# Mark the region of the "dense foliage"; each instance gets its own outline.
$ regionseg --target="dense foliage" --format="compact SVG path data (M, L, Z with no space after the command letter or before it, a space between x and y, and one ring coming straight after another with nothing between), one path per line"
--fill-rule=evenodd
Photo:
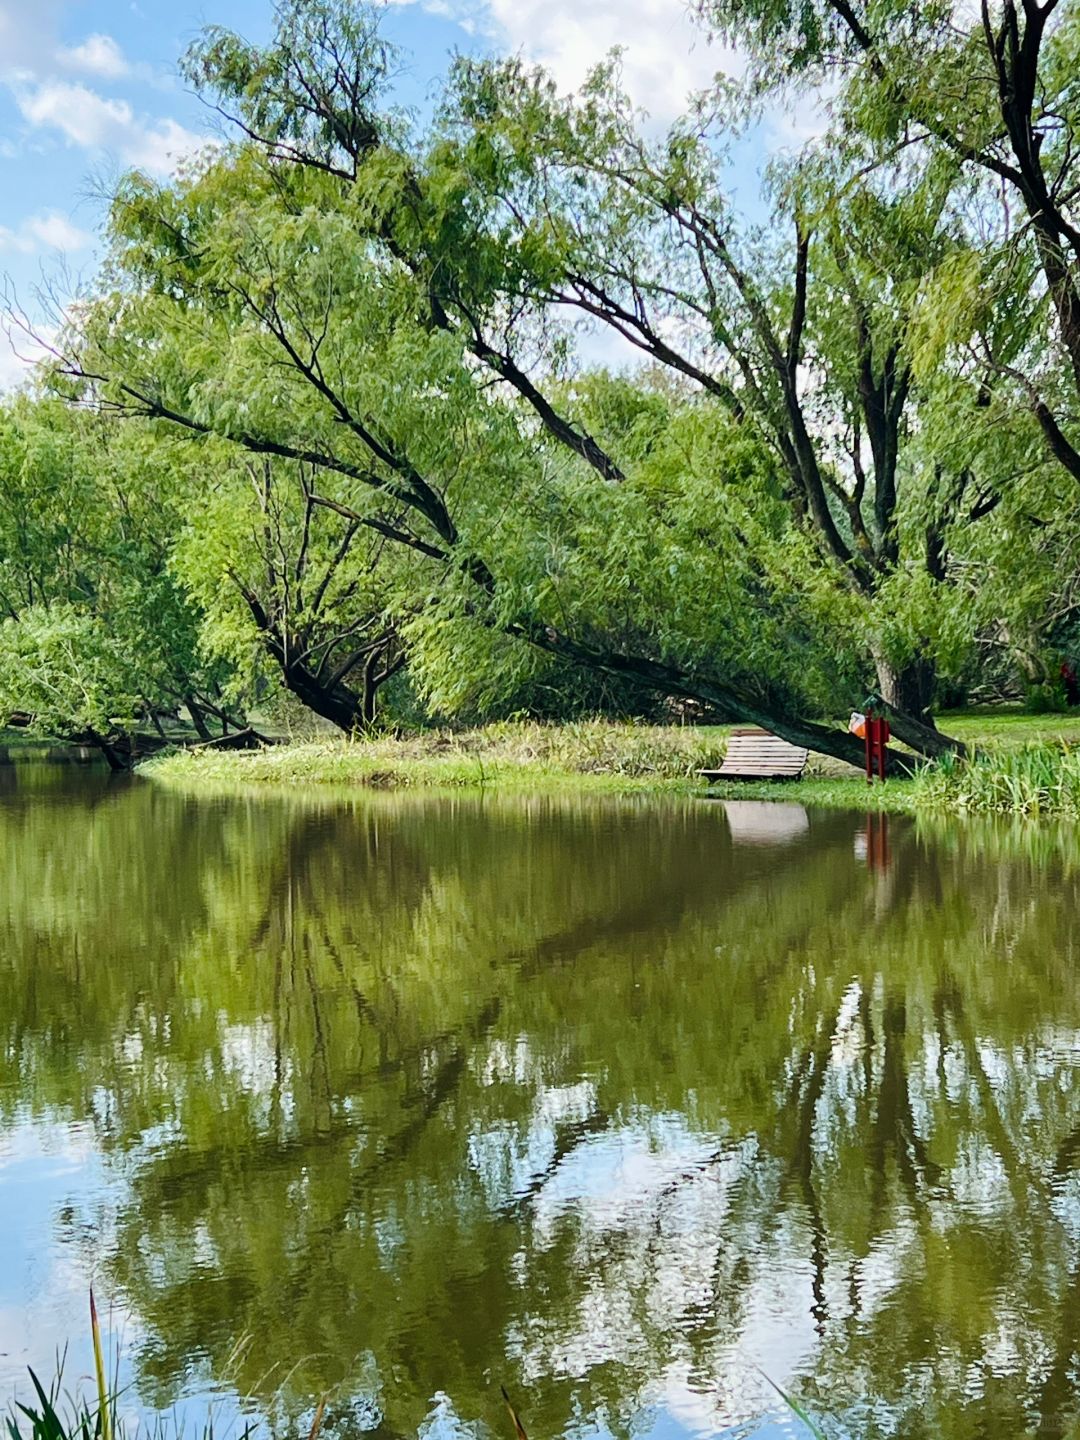
M955 748L931 718L941 696L1056 685L1079 614L1080 233L1074 224L1077 19L1048 4L975 17L967 34L932 9L703 4L706 21L750 53L746 93L720 82L663 135L633 109L609 60L570 98L520 60L457 61L433 122L417 128L392 103L394 56L379 34L377 13L351 0L287 0L265 48L211 28L188 55L186 77L235 120L235 138L165 185L133 173L118 188L101 286L71 324L45 400L19 402L5 415L0 590L9 618L0 638L0 705L60 734L98 735L189 706L204 737L288 696L346 732L385 719L683 711L754 721L829 754L856 759L858 742L812 716L842 716L873 687L893 708L894 731L926 756ZM802 93L830 78L832 128L768 175L769 225L750 226L728 199L726 148L767 101ZM643 363L618 374L583 366L574 347L581 322L636 348Z

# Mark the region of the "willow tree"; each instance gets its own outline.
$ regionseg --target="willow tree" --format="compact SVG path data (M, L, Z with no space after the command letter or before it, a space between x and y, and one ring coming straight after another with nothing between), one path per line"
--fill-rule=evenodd
M956 339L973 341L989 384L1014 385L1039 425L1047 450L1075 480L1080 480L1077 408L1080 401L1080 150L1080 102L1074 78L1080 65L1080 15L1059 0L985 0L961 13L947 6L817 0L796 4L783 0L698 0L697 7L722 37L738 43L749 57L752 82L759 96L804 93L826 79L836 95L833 138L859 166L890 167L901 154L914 168L944 158L979 195L978 243L960 277L946 270L939 278ZM981 323L986 299L1017 298L1012 278L1030 262L1043 283L1027 287L1021 306L1033 328L1032 344L989 345Z
M625 468L573 404L561 404L539 377L561 314L575 312L612 329L753 428L775 450L789 505L844 592L839 607L861 628L887 701L930 725L934 663L926 616L942 603L932 586L945 580L945 531L955 516L988 513L963 489L924 526L903 528L900 482L925 487L926 473L902 473L912 382L908 314L922 278L957 246L948 167L936 167L906 193L851 183L840 173L792 177L777 208L791 221L791 248L743 244L724 192L715 142L726 137L695 111L656 147L644 140L612 67L598 69L579 103L560 103L549 81L516 65L459 65L437 131L409 148L396 125L376 112L378 80L388 58L369 13L328 0L304 0L283 10L275 44L257 51L223 30L211 30L188 58L188 76L207 89L272 163L332 176L352 196L388 167L396 170L401 191L375 222L381 240L424 283L430 323L460 335L469 351L529 405L549 434L609 483L625 483ZM917 590L924 613L896 622L904 585L889 582L916 566L931 581ZM937 744L908 726L907 738L933 750Z
M974 502L974 486L938 485L941 462L911 441L917 434L911 331L922 282L961 244L952 199L952 166L933 167L906 185L869 183L816 156L775 176L774 220L765 235L742 223L724 193L726 172L719 149L733 125L696 111L658 140L650 139L619 85L617 66L600 67L580 97L562 98L546 74L512 62L459 65L444 122L454 162L488 198L485 229L507 257L501 282L513 302L542 311L569 310L609 330L698 388L773 450L794 524L812 541L814 564L873 658L882 695L896 707L929 722L934 687L933 612L945 603L947 529L958 518L979 519L994 507ZM936 507L923 504L929 486L940 491ZM718 505L726 484L722 471L714 477Z
M69 364L84 397L206 439L221 438L255 455L302 463L339 488L335 505L443 572L433 602L413 605L415 627L430 655L446 615L522 640L561 659L606 670L654 691L700 701L842 758L859 760L857 741L805 719L808 698L799 683L803 623L785 576L764 565L756 531L774 543L792 511L804 511L857 575L872 568L809 435L806 412L788 404L783 377L764 378L748 353L742 376L715 372L704 399L723 399L718 470L685 475L669 496L647 482L633 456L605 447L567 386L542 379L556 369L561 341L544 300L560 281L549 237L510 220L496 176L483 176L484 148L440 132L412 139L395 113L379 108L392 60L365 11L320 0L283 8L275 41L261 50L214 29L189 57L189 72L236 118L245 140L172 188L132 179L116 203L113 226L119 287L85 317ZM786 313L785 365L794 384L802 356L808 240L801 237L794 295L764 277L758 339ZM763 426L747 426L733 389L741 384L788 408L784 441L762 447ZM927 755L953 744L901 711L895 731ZM716 474L737 476L751 451L764 518ZM628 598L645 581L651 597L645 617ZM888 365L874 380L896 399ZM792 446L802 492L797 494L785 442ZM758 625L755 647L736 643ZM779 641L770 665L764 634ZM776 450L787 470L777 479Z
M170 568L171 544L180 521L174 472L166 448L146 449L146 434L78 416L56 402L19 399L0 414L0 723L15 722L63 739L99 747L115 767L126 765L137 730L154 727L136 742L148 748L165 742L161 722L185 705L205 738L212 738L208 720L242 725L233 712L229 667L199 647L202 613Z
M340 513L325 493L316 495L310 467L264 456L259 459L220 448L210 486L191 484L183 528L174 545L174 567L181 582L202 608L202 644L241 671L260 653L269 663L270 675L313 712L349 734L375 724L380 690L407 662L394 616L388 609L387 568L396 557L387 537L361 526L358 515Z

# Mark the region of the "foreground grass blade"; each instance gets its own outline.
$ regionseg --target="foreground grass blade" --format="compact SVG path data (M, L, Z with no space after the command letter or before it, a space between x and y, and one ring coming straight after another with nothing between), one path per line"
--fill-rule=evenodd
M505 1386L500 1386L501 1392L515 1430L517 1440L528 1440L528 1436L522 1422L511 1401Z
M828 1440L824 1432L801 1403L786 1392L769 1376L764 1371L760 1371L763 1377L776 1392L790 1410L807 1428L815 1440Z
M53 1403L52 1394L47 1394L32 1367L29 1372L41 1408L37 1415L23 1406L19 1406L34 1424L36 1434L43 1440L65 1440L65 1428L56 1411Z
M100 1331L92 1286L90 1292L90 1315L99 1405L99 1417L101 1440L112 1440L112 1426Z
M324 1396L319 1399L308 1440L317 1440L321 1427L326 1404L326 1397Z

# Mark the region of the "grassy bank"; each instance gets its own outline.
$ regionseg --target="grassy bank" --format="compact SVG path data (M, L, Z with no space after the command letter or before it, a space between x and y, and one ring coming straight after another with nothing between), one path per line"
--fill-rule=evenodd
M592 721L561 725L506 723L464 732L434 731L399 739L354 740L332 739L290 744L249 752L185 751L163 755L143 765L139 772L158 782L186 790L223 791L271 786L408 787L456 790L495 787L504 791L569 788L614 793L657 792L739 798L785 799L822 807L898 812L957 810L972 813L1050 814L1080 819L1080 716L1031 716L1003 707L944 716L941 727L981 752L971 764L930 767L914 780L897 779L868 788L862 773L840 763L813 756L805 777L799 782L735 782L704 788L696 772L720 763L730 727L665 727Z
M696 771L720 763L728 731L725 727L667 727L591 721L561 725L506 723L463 732L433 731L398 739L350 740L341 738L291 744L244 752L186 751L162 755L140 767L140 773L157 781L187 789L307 785L393 787L528 789L567 786L619 792L654 789L690 793L701 788Z

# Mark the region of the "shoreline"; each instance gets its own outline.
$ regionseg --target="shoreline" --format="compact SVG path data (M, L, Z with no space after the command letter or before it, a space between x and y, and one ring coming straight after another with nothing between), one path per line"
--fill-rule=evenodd
M398 740L337 740L295 742L253 751L178 750L154 757L137 766L137 775L173 790L195 794L283 794L310 787L347 793L412 790L433 793L570 794L689 799L746 799L795 802L822 808L915 814L915 782L901 778L870 787L861 774L811 773L800 780L706 783L695 772L714 766L723 754L728 727L630 727L591 722L578 726L506 725L451 736L440 732Z
M508 722L460 732L437 730L396 738L304 740L249 751L175 750L158 755L136 767L138 776L177 791L196 794L293 793L302 788L350 793L407 789L435 793L577 794L797 802L811 807L875 813L955 815L1014 815L1072 821L1080 820L1080 719L1065 717L1056 722L1015 712L975 713L947 717L944 725L981 752L969 765L929 767L918 776L868 785L862 772L821 757L812 757L806 774L798 780L750 780L707 784L697 772L718 766L732 726L656 726L597 721L550 725L533 722Z

